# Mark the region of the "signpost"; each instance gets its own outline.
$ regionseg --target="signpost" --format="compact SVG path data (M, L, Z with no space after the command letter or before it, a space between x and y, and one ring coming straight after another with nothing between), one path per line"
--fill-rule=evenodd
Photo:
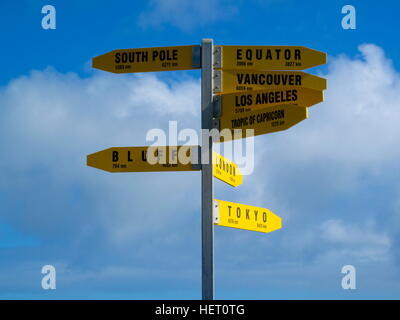
M277 88L266 91L252 91L232 93L219 95L216 99L221 105L225 112L225 114L236 114L274 106L287 105L291 105L303 107L308 107L323 101L323 92L307 88L296 87L294 88Z
M321 91L326 89L326 79L310 74L304 72L288 71L268 71L246 70L236 71L238 70L215 70L214 79L214 94L222 94L248 91L265 90L277 88L297 88L299 87L308 88Z
M202 210L201 214L202 224L202 296L203 300L214 300L214 248L213 244L214 240L213 209L213 178L212 155L212 148L213 142L211 136L207 135L206 132L212 129L213 119L213 95L212 91L213 85L213 41L210 39L202 39L201 64L202 68L201 75L201 120L202 136L201 159L202 164L201 177L201 198Z
M91 154L87 156L87 165L99 169L110 172L147 172L170 171L192 171L199 170L198 166L192 165L198 163L198 146L162 146L158 147L116 147L107 149Z
M219 69L242 70L240 69L257 70L302 70L317 66L326 63L327 58L325 53L304 47L300 46L227 46L216 46L216 55L215 68Z
M115 73L128 73L143 72L160 71L183 70L197 69L200 68L200 46L196 45L194 46L186 46L164 47L152 48L130 49L122 49L114 50L105 54L93 58L92 64L93 68Z
M282 225L282 219L268 209L219 200L214 200L213 176L234 187L241 185L243 177L237 165L214 151L211 129L217 129L221 131L223 142L232 140L232 134L247 129L253 129L256 136L288 129L308 117L308 107L323 101L323 92L326 88L326 79L302 72L283 70L302 70L326 63L326 54L318 51L299 46L214 46L212 39L203 39L201 45L114 50L92 59L93 68L115 73L126 73L201 69L201 123L202 133L201 146L114 147L91 154L87 156L87 165L104 171L117 172L201 171L202 294L204 300L214 300L214 225L229 227L267 233L280 229ZM230 136L224 136L224 131L228 132Z
M214 199L214 224L216 225L235 228L267 233L277 230L282 228L282 219L268 209L257 207L236 203Z
M216 152L213 152L213 173L215 177L224 182L234 187L236 187L242 184L242 180L243 176L239 168L234 162L227 159Z

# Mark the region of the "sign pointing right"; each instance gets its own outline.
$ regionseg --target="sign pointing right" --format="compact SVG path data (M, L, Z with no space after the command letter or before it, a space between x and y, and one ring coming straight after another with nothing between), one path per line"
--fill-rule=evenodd
M216 46L215 67L217 69L229 69L234 70L238 69L259 70L302 70L317 66L322 64L326 64L327 60L327 56L325 53L301 46Z
M242 91L259 90L265 90L280 87L303 87L318 90L325 90L327 86L327 82L326 79L310 74L304 72L294 71L268 71L246 70L215 70L214 89L214 93L218 94L222 93L224 94Z
M236 114L274 106L284 105L285 104L303 107L309 107L318 103L322 102L324 98L323 91L314 90L312 89L298 87L300 88L278 88L261 91L256 91L240 92L220 95L215 98L216 102L220 98L222 109L223 107L225 113L229 113Z
M308 117L308 108L304 107L305 108L296 107L289 105L284 105L282 106L276 106L244 113L245 114L232 114L229 109L227 113L226 113L223 107L222 111L222 115L219 119L219 124L218 128L221 132L221 139L225 142L234 139L247 137L242 133L243 137L235 137L234 132L235 129L239 129L243 130L248 129L254 129L254 136L281 131L285 130L304 120ZM223 129L228 129L231 134L227 136L223 134Z
M254 231L268 233L282 228L282 219L278 216L268 209L220 200L214 199L214 224L221 226L229 227Z

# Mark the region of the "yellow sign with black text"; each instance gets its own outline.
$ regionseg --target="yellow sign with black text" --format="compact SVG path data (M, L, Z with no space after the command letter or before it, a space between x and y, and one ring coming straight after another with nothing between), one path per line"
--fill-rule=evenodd
M323 91L314 90L312 89L298 87L300 88L278 88L265 91L252 91L223 94L219 96L222 108L224 109L225 114L238 114L274 106L285 105L285 104L302 107L308 107L319 103L324 100L324 96Z
M321 91L326 89L327 85L327 79L303 72L289 71L249 71L245 70L241 71L233 70L215 70L214 85L214 93L219 94L231 93L245 91L250 91L265 90L274 88L295 87L303 87Z
M92 63L93 68L115 73L130 73L141 72L164 71L197 69L201 67L200 62L200 46L193 45L189 46L162 47L152 48L130 49L118 49L93 58Z
M228 141L234 139L244 138L248 136L244 130L249 129L254 129L254 136L281 131L285 130L304 120L308 117L308 108L302 108L289 105L283 105L281 106L269 107L264 109L247 112L243 114L232 114L230 108L227 113L223 107L222 111L222 115L219 119L219 129L221 132L222 141ZM227 133L231 133L226 135L222 130L229 129ZM237 129L241 135L237 136L235 132Z
M278 216L268 209L220 200L214 199L213 212L214 224L216 225L241 229L266 233L268 233L282 228L282 219Z
M213 175L220 180L229 184L232 186L236 187L242 184L242 179L243 175L237 165L232 161L227 159L221 155L216 152L213 152Z
M110 172L147 172L170 171L193 171L201 169L193 166L193 163L197 163L198 155L198 146L145 146L143 147L116 147L107 149L91 154L87 156L87 165L99 169Z
M327 60L327 56L325 53L301 46L224 46L215 46L215 69L224 69L237 70L241 69L256 70L302 70L317 66L322 64L326 64Z

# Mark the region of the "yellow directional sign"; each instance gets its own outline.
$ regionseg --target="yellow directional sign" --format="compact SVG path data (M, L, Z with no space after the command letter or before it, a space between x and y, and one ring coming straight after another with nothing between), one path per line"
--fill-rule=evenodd
M92 59L92 64L93 68L115 73L130 73L141 72L160 71L183 70L197 69L200 68L200 46L195 46L190 46L161 47L153 48L129 49L120 49L112 51L96 57Z
M225 201L214 199L214 224L216 225L261 232L268 233L282 228L282 219L268 209L246 205Z
M235 187L239 186L242 182L242 174L240 170L236 164L216 152L213 152L213 172L214 176L220 180L225 182Z
M325 53L304 47L300 46L216 46L215 51L215 68L220 69L227 69L236 70L240 69L257 70L301 70L327 63L327 57Z
M224 107L222 110L222 115L219 119L219 130L222 131L222 140L228 141L234 138L233 133L234 129L254 129L254 136L285 130L300 122L308 117L308 108L301 108L288 105L281 106L276 106L235 115L230 112L226 113ZM229 129L230 133L230 136L225 136L222 130ZM245 131L242 131L242 138L246 137Z
M324 98L323 91L314 90L312 89L298 87L300 88L277 88L266 91L253 91L222 94L216 98L221 100L221 105L225 113L237 114L273 106L276 106L286 104L294 105L302 107L308 107L318 103L322 102Z
M241 91L260 90L265 90L278 87L301 87L319 90L325 90L327 86L327 82L326 79L310 74L304 72L286 71L266 71L244 70L240 71L234 70L214 70L214 93L218 94L223 93L232 93Z
M143 147L118 147L106 149L87 156L87 165L99 169L110 172L144 172L167 171L186 171L199 170L200 168L193 166L194 160L198 158L198 146L168 146L150 147L147 146Z

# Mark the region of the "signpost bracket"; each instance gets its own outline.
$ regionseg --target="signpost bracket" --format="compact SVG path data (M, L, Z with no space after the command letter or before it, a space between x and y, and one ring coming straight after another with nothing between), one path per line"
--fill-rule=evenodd
M215 95L213 98L213 114L215 118L219 118L221 116L222 112L222 107L221 109L222 103L222 97L219 95Z
M220 130L220 120L218 119L213 119L212 122L212 128L215 129Z
M213 218L214 224L218 224L220 220L219 203L218 201L214 200L213 203Z
M222 68L222 46L214 46L214 68Z
M222 84L222 70L214 70L214 83L213 92L216 93L221 93L223 91Z

